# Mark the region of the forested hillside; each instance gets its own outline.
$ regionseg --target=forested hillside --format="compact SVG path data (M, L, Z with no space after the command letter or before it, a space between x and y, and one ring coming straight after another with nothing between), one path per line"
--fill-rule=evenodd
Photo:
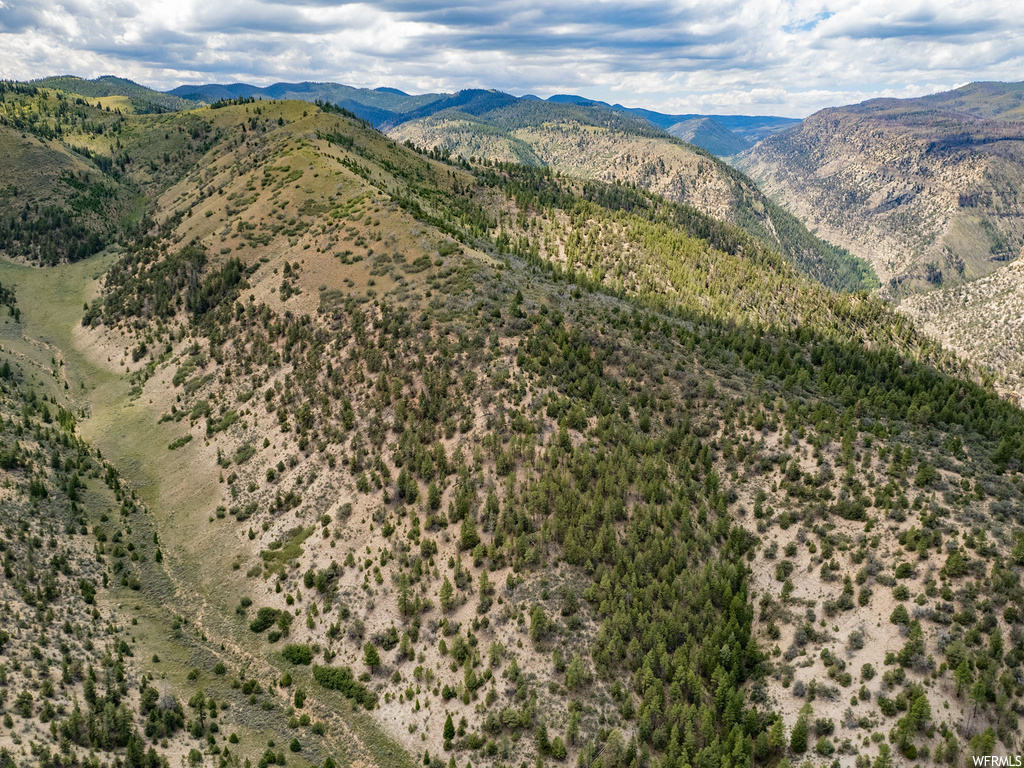
M122 755L129 766L168 766L167 758L147 743L149 736L156 747L184 726L181 703L166 695L163 701L135 665L135 639L128 630L128 618L105 599L110 589L137 590L145 564L161 557L155 538L145 541L142 533L152 530L144 509L121 483L117 470L79 436L77 424L82 415L63 391L64 372L54 356L49 365L11 348L6 341L23 329L15 289L0 287L7 311L1 330L4 344L0 359L0 504L3 511L3 532L0 542L3 566L0 588L5 620L0 632L0 700L4 711L0 745L0 760L5 764L84 764L89 757L106 762Z
M797 269L836 289L846 291L869 290L878 283L868 264L812 235L797 219L763 195L749 179L704 151L670 136L640 117L599 106L585 106L537 101L520 101L513 104L482 107L470 113L460 109L442 111L422 119L404 121L388 133L397 140L439 152L441 157L544 166L565 175L608 182L623 182L688 205L714 217L737 225L779 250Z
M119 121L124 181L144 195L151 227L87 262L40 269L0 264L0 284L16 286L1 358L11 359L31 337L55 353L56 393L78 404L75 433L37 429L78 449L78 464L36 449L32 468L10 467L31 506L31 474L48 461L54 484L101 466L121 504L81 534L54 527L58 549L87 536L99 555L92 576L123 592L109 609L129 632L139 705L131 713L150 759L218 765L483 765L676 766L965 764L970 756L1020 748L1022 617L1024 413L963 375L959 364L878 299L826 289L741 226L624 183L576 179L551 169L417 153L338 111L297 102L226 101L186 114L118 116L84 103L72 121L51 108L56 94L13 95L40 101L23 130L87 149L96 168L109 151L108 121ZM69 764L61 738L32 710L1 738L34 740ZM15 404L0 436L31 427L34 412ZM27 683L10 675L4 712ZM128 743L111 747L125 764L140 764ZM13 749L15 764L41 762L36 752ZM26 613L26 632L45 633L43 619ZM77 293L50 287L74 273Z
M1016 266L1024 240L1024 209L1019 191L1024 178L1019 83L974 83L955 90L910 100L881 99L813 114L798 127L765 140L746 154L739 165L820 235L869 261L883 281L882 293L893 299L931 335L967 359L997 374L1001 388L1016 399L1022 396L1021 374L1024 358L1018 339L1020 333L1019 270Z
M179 111L194 106L189 102L172 94L162 93L129 80L112 76L103 76L92 80L88 80L73 76L54 76L40 79L32 82L32 86L57 90L94 99L100 98L121 97L128 100L134 113L156 113L168 111Z

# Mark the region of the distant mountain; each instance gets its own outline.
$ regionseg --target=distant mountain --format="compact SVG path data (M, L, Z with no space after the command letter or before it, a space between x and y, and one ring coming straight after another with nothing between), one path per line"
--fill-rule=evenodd
M617 104L610 107L622 111L627 111L645 118L655 125L666 130L677 124L697 119L712 118L724 128L741 139L749 146L766 137L787 129L799 123L799 119L794 118L770 116L727 115L678 114L677 115L661 113L639 108L628 108Z
M384 87L374 89L358 88L332 83L303 82L299 83L278 83L265 87L239 83L227 85L212 84L179 86L167 93L190 101L208 103L230 98L249 97L313 101L322 100L341 106L377 127L386 130L393 128L408 120L424 118L441 111L457 107L467 114L477 114L520 101L530 102L545 101L550 103L586 107L600 107L640 117L658 128L667 130L680 123L709 118L714 119L718 125L693 132L692 138L679 137L716 155L729 156L748 148L761 139L799 123L798 119L772 116L718 115L714 116L694 114L674 115L608 103L570 94L557 94L543 100L533 94L517 97L495 90L469 89L452 94L442 93L411 95L397 89Z
M627 112L644 118L657 127L668 130L677 125L697 120L713 119L719 126L711 128L710 143L714 146L723 139L722 131L733 134L741 140L742 146L731 137L723 147L729 149L736 147L745 149L763 138L796 125L801 120L794 118L767 116L681 114L668 114L640 108L630 108L622 105L593 100L574 95L560 94L549 97L548 101L581 106L600 106L622 112ZM720 156L727 156L735 152L719 152L709 146L696 142L690 142Z
M902 295L979 278L1018 258L1024 239L1024 84L976 83L948 92L910 100L878 99L847 107L824 110L806 119L798 128L767 138L746 153L739 165L829 241L838 243L871 262L892 293Z
M40 79L32 82L35 86L65 91L91 98L98 98L114 96L122 96L128 98L137 113L144 113L164 111L177 111L194 106L173 94L163 93L146 87L127 79L110 76L102 76L90 81L76 76L65 75Z
M304 82L300 83L278 83L265 87L241 83L229 84L184 85L173 89L170 93L193 102L208 103L235 98L255 98L328 102L344 108L377 127L400 120L402 114L423 108L432 102L446 98L449 94L426 94L414 96L393 88L364 89L333 83Z
M767 137L787 130L799 124L802 120L794 118L771 116L725 115L715 115L714 119L723 125L733 133L753 144Z
M751 144L725 127L716 118L706 117L698 117L676 123L666 129L668 133L689 143L705 149L715 155L723 157L731 156L751 147Z
M381 129L388 130L410 120L419 119L455 107L468 114L477 114L520 101L539 101L585 107L600 107L641 117L646 121L718 156L727 157L747 149L759 140L799 123L797 119L768 116L672 114L608 103L570 94L558 94L543 100L533 95L517 97L495 90L469 89L453 93L409 94L396 88L382 87L371 89L326 82L277 83L264 87L244 83L183 85L166 92L155 91L132 81L106 75L92 80L66 75L34 81L35 85L62 90L91 98L125 96L137 113L177 111L228 99L255 98L328 102L344 108ZM711 119L714 123L693 123Z
M941 112L950 112L982 119L997 119L1003 121L1024 121L1024 83L975 82L954 90L909 100L891 99L874 99L852 108L867 113L899 113L910 108L920 113L929 109Z
M439 98L410 111L395 115L390 119L376 126L385 131L403 123L427 117L448 110L458 109L463 114L480 115L514 105L518 102L518 98L499 91L478 89L468 89L452 94L441 94Z

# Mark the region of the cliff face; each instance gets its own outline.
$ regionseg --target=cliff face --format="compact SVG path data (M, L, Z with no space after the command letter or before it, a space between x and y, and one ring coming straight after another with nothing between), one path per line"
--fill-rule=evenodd
M976 84L953 92L912 100L877 100L816 113L797 127L765 139L743 155L739 166L821 236L870 261L883 282L883 289L897 296L980 278L1017 257L1024 242L1024 211L1020 191L1024 176L1024 123L1020 122L1020 85Z

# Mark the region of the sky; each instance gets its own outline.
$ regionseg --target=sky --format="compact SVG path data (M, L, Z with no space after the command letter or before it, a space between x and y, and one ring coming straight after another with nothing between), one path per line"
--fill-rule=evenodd
M481 87L546 97L560 92L671 113L806 115L825 107L853 103L879 96L911 97L946 90L975 80L1024 80L1024 3L995 0L866 0L857 3L822 0L614 0L493 0L475 3L398 0L355 2L321 0L0 0L0 78L23 80L58 74L123 76L162 91L181 84L245 82L263 86L278 81L332 81L360 87L390 86L414 93Z

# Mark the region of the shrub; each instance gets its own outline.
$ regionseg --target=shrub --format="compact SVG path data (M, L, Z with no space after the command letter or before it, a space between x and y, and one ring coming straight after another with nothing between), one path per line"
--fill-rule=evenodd
M249 627L252 632L259 633L264 631L278 622L281 611L268 607L263 607L258 610L256 617L250 623Z
M349 667L323 667L314 665L313 670L314 678L318 684L325 688L339 691L344 695L362 705L367 709L373 709L376 704L376 696L364 686L355 680L352 671Z
M305 644L287 644L281 653L285 660L293 664L309 665L312 661L313 657L313 653L309 646Z

